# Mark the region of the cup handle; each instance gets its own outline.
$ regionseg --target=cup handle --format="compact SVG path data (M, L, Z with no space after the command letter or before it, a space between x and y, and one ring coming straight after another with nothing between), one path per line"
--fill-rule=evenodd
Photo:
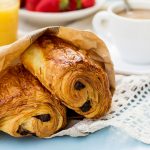
M92 22L94 31L98 34L102 36L102 38L109 38L108 25L109 27L109 15L107 11L102 11L98 13L94 16L94 17Z

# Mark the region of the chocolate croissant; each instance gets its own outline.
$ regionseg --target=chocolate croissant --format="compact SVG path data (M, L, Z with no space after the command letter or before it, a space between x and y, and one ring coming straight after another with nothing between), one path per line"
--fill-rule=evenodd
M14 67L10 67L2 72L0 76L0 130L5 132L15 137L19 137L33 135L40 137L47 137L54 133L66 125L66 111L65 107L61 105L57 98L51 95L32 74L23 67L23 65L17 65Z
M91 59L90 55L96 55L94 56L99 58L97 54L91 51L91 54L89 55L86 51L79 48L75 46L71 43L55 36L49 35L44 35L35 42L22 54L21 59L26 69L28 69L33 75L37 77L44 86L54 95L60 99L62 103L79 114L87 118L98 118L106 114L111 106L111 102L112 96L110 91L110 87L108 77L103 64L97 64L97 62Z

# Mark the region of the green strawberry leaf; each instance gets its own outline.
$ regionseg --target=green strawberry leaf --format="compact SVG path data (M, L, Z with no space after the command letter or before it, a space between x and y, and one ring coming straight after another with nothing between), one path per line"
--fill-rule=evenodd
M82 5L82 4L81 0L76 0L77 4L77 9L81 9Z
M60 0L60 10L66 10L68 8L69 4L69 0Z

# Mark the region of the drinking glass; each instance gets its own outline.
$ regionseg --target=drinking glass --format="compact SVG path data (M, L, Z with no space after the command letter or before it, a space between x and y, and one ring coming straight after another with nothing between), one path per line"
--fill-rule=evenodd
M18 14L20 2L19 0L0 0L0 46L6 45L11 43L15 41L17 38L18 22Z

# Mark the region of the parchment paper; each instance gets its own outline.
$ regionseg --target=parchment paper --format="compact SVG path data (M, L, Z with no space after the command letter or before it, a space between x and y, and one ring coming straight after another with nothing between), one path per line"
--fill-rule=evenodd
M114 73L113 66L108 50L103 41L97 37L94 33L87 31L76 30L76 29L65 27L48 27L46 28L45 28L34 31L23 37L14 43L6 46L0 47L0 72L8 67L8 66L13 65L18 62L19 62L19 58L22 53L39 37L44 34L51 34L68 41L72 43L76 46L82 49L89 51L94 51L101 57L96 58L92 58L97 61L102 62L104 63L106 72L107 72L110 83L111 88L114 92L115 86L115 77ZM85 135L85 133L83 134L80 130L76 129L80 126L77 125L80 125L80 121L72 120L68 126L66 130L61 131L58 133L52 136L52 137L57 136L67 135L74 136L80 136ZM83 127L84 129L84 124Z

